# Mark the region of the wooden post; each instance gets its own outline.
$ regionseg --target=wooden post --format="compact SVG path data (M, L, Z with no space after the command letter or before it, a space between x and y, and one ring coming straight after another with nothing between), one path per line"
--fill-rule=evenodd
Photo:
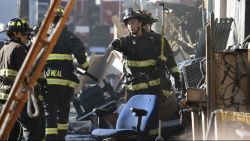
M250 84L250 43L248 43L248 54L247 52L248 58L248 83L247 81L248 85L249 86ZM248 87L247 91L248 105L248 110L247 108L248 112L250 112L250 101L249 103L250 99L250 87L249 87Z
M210 69L211 69L210 72L210 78L211 76L210 81L211 81L210 86L211 91L210 92L211 98L210 96L211 100L211 104L210 106L211 108L211 112L215 112L214 111L216 108L216 84L214 80L216 80L215 70L216 68L216 64L215 60L216 62L215 56L216 52L215 51L216 44L215 39L215 26L214 13L211 13L211 18L210 23L211 27L209 28L211 28L210 33L211 41L210 39L211 43L210 56L211 56Z
M204 127L206 126L203 126L204 120L204 115L203 111L197 109L197 107L194 107L194 110L192 111L191 112L192 129L192 136L193 140L203 140L205 137L205 131Z
M207 117L210 117L211 112L213 112L216 108L216 99L215 90L216 90L215 86L216 86L214 82L213 81L215 78L215 47L216 43L214 37L215 37L214 34L214 14L212 13L211 12L209 24L206 29L206 64L207 68L206 72L206 78L207 86L206 93L208 97L207 102ZM209 121L208 119L207 121Z
M211 106L210 108L211 102L211 98L210 91L211 91L210 87L211 83L210 76L210 54L209 56L211 47L210 43L211 39L210 38L210 27L209 23L206 27L206 79L207 87L206 91L207 97L207 117L210 117L211 111ZM207 121L209 121L208 119Z

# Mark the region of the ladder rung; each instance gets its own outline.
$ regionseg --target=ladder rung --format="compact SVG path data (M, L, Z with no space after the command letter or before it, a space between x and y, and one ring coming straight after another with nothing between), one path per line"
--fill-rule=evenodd
M49 45L50 42L47 40L41 39L40 42L45 45Z
M12 113L14 109L8 109L8 113L11 114Z
M20 102L18 101L22 100L23 96L19 95L15 95L13 99L15 99L13 100Z

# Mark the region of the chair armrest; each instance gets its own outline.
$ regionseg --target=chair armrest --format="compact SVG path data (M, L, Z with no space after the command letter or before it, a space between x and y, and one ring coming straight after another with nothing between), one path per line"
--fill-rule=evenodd
M143 116L147 115L148 112L146 110L132 107L129 109L132 111L133 115L137 117L138 118L136 131L137 131L138 134L140 131L140 129L142 117Z
M140 116L142 117L143 116L147 115L148 112L147 111L143 109L140 109L132 107L130 109L133 113L133 115L137 117Z
M110 112L108 110L99 108L94 108L93 110L93 114L94 112L98 117L102 117L109 114Z

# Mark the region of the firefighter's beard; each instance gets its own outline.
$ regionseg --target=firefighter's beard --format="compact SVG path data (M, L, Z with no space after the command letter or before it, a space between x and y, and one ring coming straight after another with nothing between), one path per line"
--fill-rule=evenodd
M19 43L23 43L21 39L22 38L17 37L17 40Z
M131 35L136 36L139 31L140 31L140 27L138 27L136 31L132 31L131 29Z

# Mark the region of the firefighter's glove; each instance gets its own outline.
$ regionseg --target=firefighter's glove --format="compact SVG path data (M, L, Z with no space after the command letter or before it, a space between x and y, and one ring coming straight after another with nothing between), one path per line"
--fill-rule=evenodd
M171 75L174 77L175 83L175 87L177 90L181 90L182 86L181 87L180 74L179 72L176 72Z
M79 68L84 69L82 70L87 71L89 67L89 64L85 65L87 66L79 66Z
M181 90L181 82L179 78L175 78L175 86L176 90L179 90L177 91Z
M159 71L164 71L166 68L166 61L164 59L158 58L156 62L156 70Z
M79 68L85 70L83 71L87 71L89 67L89 63L90 62L86 61L82 64L81 63L79 67L78 65Z
M42 86L46 86L47 82L48 81L44 78L39 78L38 80L37 78L37 83Z
M117 38L118 39L114 39L109 45L109 48L112 50L116 50L120 48L121 44L121 40Z

